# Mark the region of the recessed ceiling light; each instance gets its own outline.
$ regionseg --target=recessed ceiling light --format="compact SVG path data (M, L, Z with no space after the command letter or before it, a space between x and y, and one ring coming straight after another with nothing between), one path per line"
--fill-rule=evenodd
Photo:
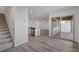
M33 13L32 9L30 12L31 13Z
M40 12L38 15L40 16Z

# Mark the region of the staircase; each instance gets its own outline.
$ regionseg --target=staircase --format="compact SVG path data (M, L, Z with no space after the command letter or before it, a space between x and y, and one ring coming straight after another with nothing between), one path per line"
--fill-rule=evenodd
M4 50L12 47L13 45L12 39L10 34L8 26L6 20L5 21L5 16L2 14L0 14L0 51L4 51Z

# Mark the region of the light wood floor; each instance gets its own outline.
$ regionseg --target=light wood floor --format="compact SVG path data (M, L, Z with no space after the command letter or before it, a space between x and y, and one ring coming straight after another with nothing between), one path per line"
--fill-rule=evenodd
M73 34L72 33L62 32L61 33L59 32L56 34L51 36L58 39L59 39L59 38L63 40L74 41L73 36Z
M7 50L3 51L6 52L79 52L79 47L77 43L75 43L68 41L58 39L50 38L46 36L34 37L30 36L29 38L29 42L26 43L19 46L15 48L11 48Z
M61 38L63 38L73 40L73 33L63 32L61 32Z

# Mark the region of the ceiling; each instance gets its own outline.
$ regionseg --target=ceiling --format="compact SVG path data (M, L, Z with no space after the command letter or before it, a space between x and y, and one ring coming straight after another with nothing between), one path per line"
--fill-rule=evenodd
M27 6L28 10L28 13L29 19L43 19L41 18L45 19L49 19L48 18L49 13L57 10L64 9L72 7L73 6Z

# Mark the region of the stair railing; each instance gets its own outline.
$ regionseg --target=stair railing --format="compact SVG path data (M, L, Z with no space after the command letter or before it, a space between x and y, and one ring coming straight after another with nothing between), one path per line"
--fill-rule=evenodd
M10 15L8 15L8 14L5 8L4 7L4 11L5 17L9 27L11 35L12 35L12 39L16 38L15 37L14 33L15 35L15 26ZM13 17L12 15L13 19L15 18ZM13 39L13 41L14 41L14 40Z

